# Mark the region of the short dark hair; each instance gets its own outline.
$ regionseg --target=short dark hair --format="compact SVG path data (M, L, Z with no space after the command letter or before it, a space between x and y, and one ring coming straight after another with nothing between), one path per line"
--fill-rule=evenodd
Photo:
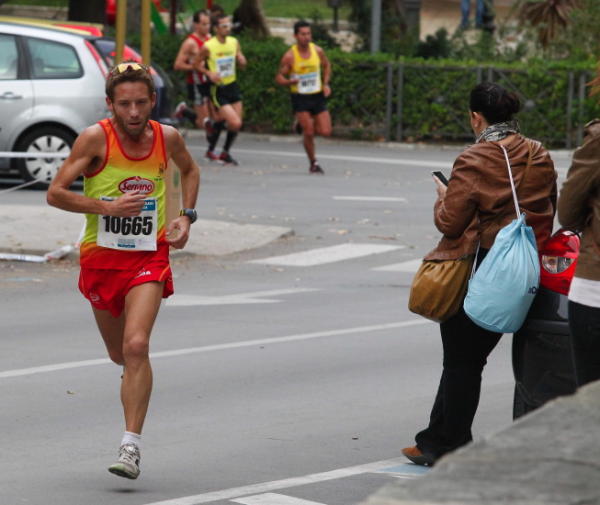
M149 69L147 66L132 60L129 60L112 67L109 72L106 80L105 91L108 98L112 101L114 98L114 91L116 86L125 82L143 82L148 87L149 95L152 96L155 91L155 85Z
M212 15L211 20L211 26L213 29L217 28L221 19L228 18L229 16L224 12L217 12Z
M514 92L510 92L498 84L489 82L484 82L473 88L470 94L470 111L481 113L490 125L511 120L521 107L521 103L519 98Z
M310 23L304 20L300 20L296 22L293 27L294 29L294 35L296 35L299 31L302 28L306 27L310 28L311 27Z
M201 16L207 16L210 20L210 13L206 10L199 10L193 13L193 22L195 23L199 23L200 21Z

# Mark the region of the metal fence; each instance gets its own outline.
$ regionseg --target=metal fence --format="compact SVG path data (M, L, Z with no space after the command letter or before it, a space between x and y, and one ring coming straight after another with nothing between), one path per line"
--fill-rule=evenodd
M522 109L518 116L524 134L554 147L572 148L582 143L584 123L600 114L600 105L587 97L586 83L593 77L589 72L578 70L558 70L538 71L489 67L465 67L389 63L366 65L358 71L371 73L370 85L347 96L342 107L333 112L337 132L352 137L359 128L364 136L384 139L388 141L437 140L467 141L473 138L468 117L468 96L471 88L484 81L495 82L518 94L522 102ZM377 107L374 100L376 96L385 97L385 108Z

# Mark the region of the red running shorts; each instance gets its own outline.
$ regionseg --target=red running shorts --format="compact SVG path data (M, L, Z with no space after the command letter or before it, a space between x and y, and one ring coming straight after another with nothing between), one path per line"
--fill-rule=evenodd
M128 270L81 268L79 280L79 290L90 302L93 307L100 310L108 310L115 318L119 317L124 309L126 296L132 287L149 282L164 282L162 298L166 298L174 293L172 273L169 263L162 260L154 263L151 262L144 267L137 271Z

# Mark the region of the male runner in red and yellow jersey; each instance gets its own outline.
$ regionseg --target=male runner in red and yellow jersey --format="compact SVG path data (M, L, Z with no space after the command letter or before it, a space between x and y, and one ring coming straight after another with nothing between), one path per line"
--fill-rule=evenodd
M113 116L86 129L76 140L71 151L49 188L47 198L49 204L68 211L86 213L86 227L80 250L81 271L78 288L89 301L110 358L124 368L121 392L125 421L125 431L119 451L118 461L109 467L109 471L120 476L135 479L139 474L139 465L141 434L152 388L152 371L149 359L149 338L162 298L174 293L169 258L169 247L183 248L187 242L191 225L196 219L195 205L199 186L199 168L192 159L179 133L173 128L148 120L156 98L153 81L146 66L133 62L125 62L111 69L106 82L107 103ZM165 174L168 160L172 158L180 170L184 208L176 219L167 224L165 212ZM76 193L68 188L80 176L84 176L84 195Z
M209 107L210 97L210 82L207 77L195 69L195 63L205 42L210 39L210 30L211 24L209 11L199 10L192 15L194 29L182 43L173 65L174 70L186 72L186 82L189 102L193 105L194 110L189 109L184 101L178 104L175 111L177 117L185 117L198 127L207 129L207 134L210 133L210 116L211 111Z
M305 21L299 21L294 24L294 33L297 43L290 48L283 56L280 63L279 71L275 79L277 83L283 86L290 86L292 108L298 122L302 129L304 146L310 163L309 174L324 174L323 170L316 160L314 140L315 133L324 136L331 136L331 119L326 100L332 92L329 85L331 74L331 65L323 49L312 42L312 36L310 24Z

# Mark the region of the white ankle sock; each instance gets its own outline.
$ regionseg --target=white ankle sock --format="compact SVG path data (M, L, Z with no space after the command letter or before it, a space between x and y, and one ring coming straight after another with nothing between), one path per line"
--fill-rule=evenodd
M138 448L138 450L141 446L141 436L142 435L131 432L125 431L121 442L121 445L130 444L135 444Z

